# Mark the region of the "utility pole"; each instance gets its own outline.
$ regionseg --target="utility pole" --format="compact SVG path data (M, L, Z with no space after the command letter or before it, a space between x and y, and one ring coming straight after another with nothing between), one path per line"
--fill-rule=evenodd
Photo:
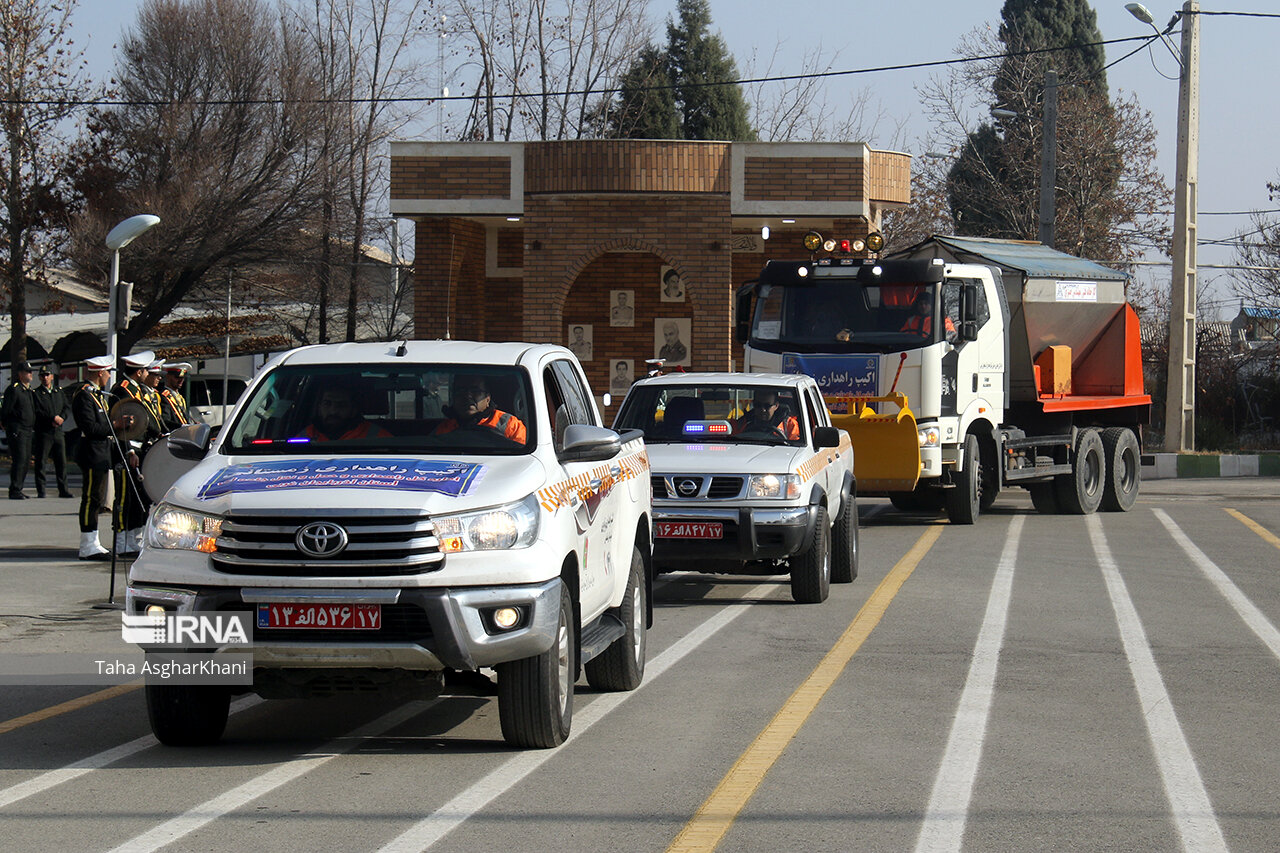
M1181 65L1174 209L1174 221L1165 430L1165 450L1174 452L1195 450L1195 413L1197 273L1196 268L1199 101L1199 0L1186 0L1180 13L1181 33Z
M1053 249L1056 212L1056 157L1058 76L1056 70L1045 70L1045 79L1043 113L1041 171L1040 179L1039 242Z

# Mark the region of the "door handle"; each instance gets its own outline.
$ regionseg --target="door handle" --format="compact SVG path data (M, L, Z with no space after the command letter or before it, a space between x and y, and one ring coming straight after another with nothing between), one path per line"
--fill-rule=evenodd
M972 376L972 391L976 393L978 389L978 376L975 372Z
M599 478L593 478L589 483L590 488L593 493L598 493L602 484L602 480Z
M613 464L610 468L609 474L616 480L620 478L622 471L621 467L617 464Z

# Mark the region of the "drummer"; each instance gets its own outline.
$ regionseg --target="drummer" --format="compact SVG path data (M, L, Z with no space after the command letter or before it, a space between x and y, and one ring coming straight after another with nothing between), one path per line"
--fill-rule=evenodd
M117 474L115 517L117 534L115 544L117 554L136 554L140 549L141 538L151 502L142 486L140 466L147 451L163 434L159 397L147 382L147 376L151 366L158 362L153 351L147 351L124 357L122 361L122 378L111 388L113 407L123 401L132 401L142 406L146 414L144 427L133 431L136 436L127 441L126 468Z

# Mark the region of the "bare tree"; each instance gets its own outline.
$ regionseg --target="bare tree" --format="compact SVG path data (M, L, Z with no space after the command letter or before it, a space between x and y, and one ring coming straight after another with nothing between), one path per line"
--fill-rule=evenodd
M1238 243L1236 253L1237 263L1243 267L1238 273L1233 288L1236 294L1256 306L1280 311L1280 221L1271 213L1256 212L1251 216L1251 227L1236 235ZM1280 203L1280 178L1266 184L1271 203Z
M1037 232L1044 58L1002 56L1004 45L991 30L975 30L962 40L956 54L975 59L932 81L920 90L923 109L932 119L932 129L924 143L926 150L951 152L955 166L943 176L933 170L933 191L948 195L953 212L966 216L953 224L959 232L1034 240ZM1065 251L1131 260L1152 247L1167 247L1169 190L1155 164L1156 136L1150 114L1131 95L1109 98L1088 80L1064 79L1059 90L1056 191L1056 243ZM1017 114L1016 118L993 121L989 111L995 105ZM1000 82L1001 103L994 103L993 83Z
M596 135L599 131L599 103L605 96L602 91L613 87L651 37L653 29L646 16L646 0L446 0L447 34L458 63L456 73L469 79L472 89L471 106L461 138L490 140L533 139L573 139Z
M18 362L26 357L26 282L42 275L46 255L39 238L64 217L64 198L69 186L67 144L59 126L77 109L72 102L85 96L87 88L79 52L73 49L69 29L75 2L58 3L46 0L8 0L0 6L0 138L3 163L0 169L0 229L3 233L3 244L0 248L0 274L9 293L12 324L10 362Z
M101 235L123 216L149 211L162 217L155 234L129 248L127 262L135 279L137 303L143 306L122 336L122 347L132 346L214 270L233 265L247 265L294 251L304 225L313 220L318 205L320 177L315 130L324 119L316 81L321 78L302 32L260 0L146 0L135 26L123 39L118 77L122 106L106 109L95 117L97 133L86 141L94 166L81 177L87 207L75 224L73 248L83 267L102 268Z

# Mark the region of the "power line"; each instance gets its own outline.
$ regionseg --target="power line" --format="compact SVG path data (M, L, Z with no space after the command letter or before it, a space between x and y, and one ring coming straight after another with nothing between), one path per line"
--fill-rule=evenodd
M721 81L636 87L633 91L654 91L821 79L894 71L926 69L1001 59L1047 54L1138 41L1149 43L1153 39L1144 35L1092 42L966 57L835 71L816 72L801 74L768 76ZM197 103L209 106L268 106L295 103L338 105L378 103L433 103L447 101L472 101L474 96L459 95L434 97L358 98L302 98L214 99L182 102ZM2 105L80 107L109 106L167 106L175 101L150 99L128 100L105 98L69 98L65 99L0 99ZM495 100L574 97L588 95L611 95L622 91L616 87L529 93L512 92L492 95Z

